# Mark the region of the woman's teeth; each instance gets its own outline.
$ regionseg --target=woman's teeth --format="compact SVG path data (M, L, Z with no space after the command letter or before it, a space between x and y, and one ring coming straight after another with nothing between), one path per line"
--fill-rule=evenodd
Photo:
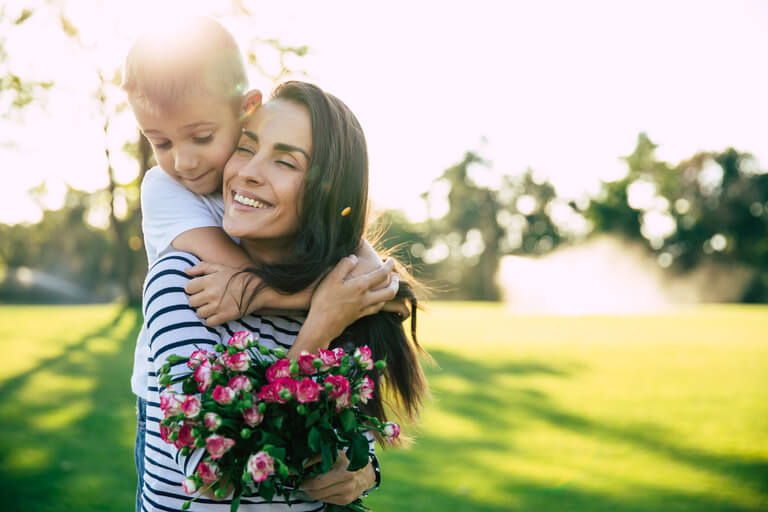
M245 205L256 208L268 208L270 205L257 200L252 199L248 197L238 194L234 194L234 200L239 203Z

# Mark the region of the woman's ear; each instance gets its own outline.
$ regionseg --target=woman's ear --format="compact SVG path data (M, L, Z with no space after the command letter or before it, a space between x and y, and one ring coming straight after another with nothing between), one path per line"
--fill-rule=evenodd
M247 92L243 97L241 107L241 121L253 114L257 108L261 105L262 101L262 93L258 90L254 89Z

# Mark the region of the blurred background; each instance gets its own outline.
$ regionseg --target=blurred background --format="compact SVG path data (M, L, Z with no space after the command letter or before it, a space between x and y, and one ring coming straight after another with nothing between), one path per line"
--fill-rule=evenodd
M383 453L384 485L368 502L378 510L511 510L760 510L768 507L768 240L768 68L763 63L768 41L768 4L761 2L399 2L371 5L360 2L165 1L0 1L0 163L5 182L0 188L0 344L7 361L0 371L0 489L11 510L130 509L135 483L132 454L135 420L129 383L146 259L142 238L138 186L155 159L119 89L122 61L134 35L152 26L157 31L180 13L213 15L234 33L247 60L251 85L267 93L279 82L293 78L314 82L344 100L360 119L369 143L374 224L385 229L383 240L431 289L426 311L420 315L420 339L438 363L428 370L433 393L411 449Z

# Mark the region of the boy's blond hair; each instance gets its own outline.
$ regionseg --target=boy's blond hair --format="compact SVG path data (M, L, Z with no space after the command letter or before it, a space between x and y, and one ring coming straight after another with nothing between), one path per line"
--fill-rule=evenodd
M234 108L239 108L238 102L247 89L247 78L241 53L233 37L222 25L208 17L196 16L172 24L172 29L165 25L158 30L145 33L138 37L127 55L124 68L122 88L127 94L129 100L134 106L139 105L144 108L161 109L172 107L192 95L209 94L232 100Z

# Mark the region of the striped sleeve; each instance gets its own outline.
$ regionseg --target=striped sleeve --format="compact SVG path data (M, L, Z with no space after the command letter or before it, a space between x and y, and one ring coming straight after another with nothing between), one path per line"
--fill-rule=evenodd
M169 356L173 354L183 357L188 357L197 349L211 350L220 340L218 332L202 323L188 303L188 297L183 289L190 277L183 271L199 261L195 256L186 253L174 252L160 259L150 270L145 281L144 300L144 313L150 352L148 361L149 365L149 397L156 398L161 390L157 381L158 369L166 363ZM173 445L164 443L159 447L175 464L175 468L165 468L188 476L193 473L203 453L202 449L195 450L189 456L185 456ZM181 380L190 373L185 363L171 364L172 390L182 394ZM148 415L148 430L150 434L159 435L159 425L161 413L155 400L150 399L150 409L156 413Z

